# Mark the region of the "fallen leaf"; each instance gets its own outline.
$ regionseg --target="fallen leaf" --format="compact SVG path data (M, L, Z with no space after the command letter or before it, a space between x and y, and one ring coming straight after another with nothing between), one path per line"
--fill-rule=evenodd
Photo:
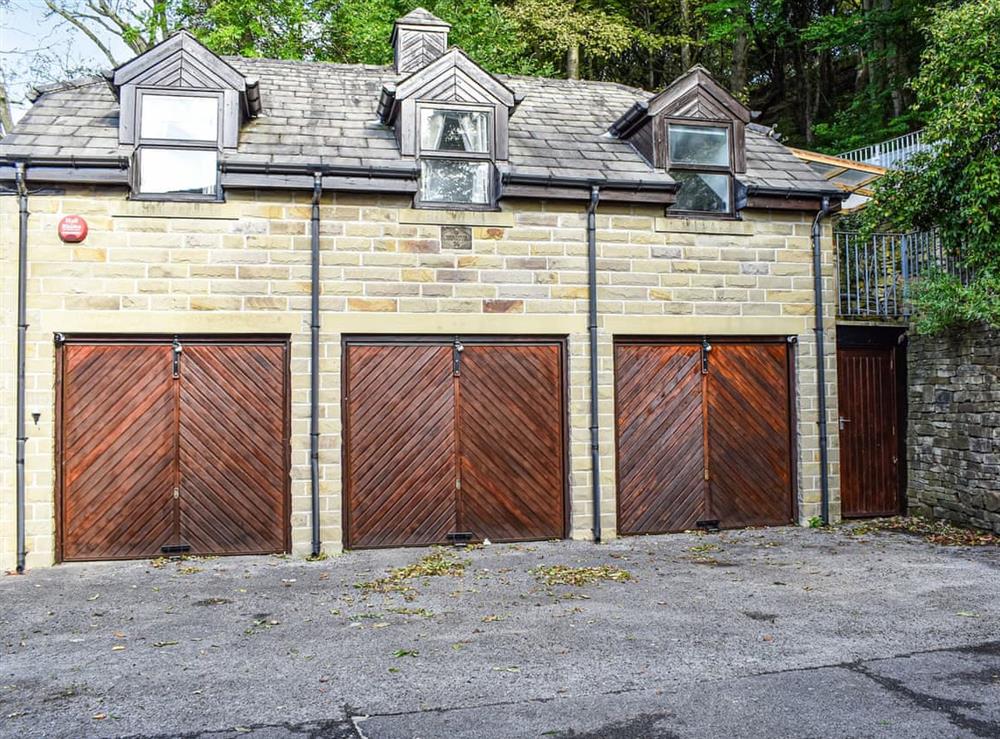
M123 651L127 648L123 645L116 645L112 647L112 651Z
M95 594L93 595L88 597L87 600L90 601L95 601L100 598L100 594Z
M979 618L980 614L972 612L964 611L959 611L956 615L961 617L972 618Z
M108 717L106 713L98 713L93 715L93 720L104 720Z
M159 648L164 647L177 645L179 643L176 641L160 641L153 643L153 647Z

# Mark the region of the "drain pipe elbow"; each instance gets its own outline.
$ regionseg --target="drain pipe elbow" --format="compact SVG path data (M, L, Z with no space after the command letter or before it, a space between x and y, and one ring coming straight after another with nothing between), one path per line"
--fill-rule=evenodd
M600 542L602 537L601 516L600 461L599 430L598 368L597 248L596 239L596 211L600 197L600 186L592 185L587 212L588 265L588 295L589 299L588 322L590 373L590 435L592 482L593 536L594 542Z
M27 436L26 431L26 408L25 385L27 316L26 306L27 298L27 269L28 193L26 179L26 164L18 162L15 169L15 179L19 202L17 310L16 445L16 573L21 574L25 572L27 551L25 529L26 510L25 505L25 464Z
M812 225L815 319L814 329L816 346L817 388L817 414L820 472L821 502L821 517L824 524L830 524L829 455L829 443L827 425L827 398L825 358L824 306L822 280L822 228L821 221L830 213L830 201L828 197L824 197Z
M322 173L315 172L314 177L311 217L311 270L310 293L311 300L310 315L310 418L309 427L310 449L311 521L312 536L311 545L311 553L314 558L321 554L320 522L319 445L319 388L320 292L320 202L322 195Z

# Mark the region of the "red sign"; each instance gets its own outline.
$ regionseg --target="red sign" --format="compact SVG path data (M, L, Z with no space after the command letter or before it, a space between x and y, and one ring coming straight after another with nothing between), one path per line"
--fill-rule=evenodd
M58 225L58 233L60 238L63 242L74 243L81 242L86 238L88 231L88 227L87 223L83 217L75 215L63 216Z

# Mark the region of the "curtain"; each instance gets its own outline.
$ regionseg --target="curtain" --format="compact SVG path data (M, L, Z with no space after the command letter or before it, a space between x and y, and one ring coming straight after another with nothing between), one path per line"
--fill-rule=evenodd
M421 143L422 148L435 150L441 147L445 121L445 117L442 111L426 111L422 122Z
M465 150L469 152L487 152L487 115L477 112L459 113L460 129L465 146Z

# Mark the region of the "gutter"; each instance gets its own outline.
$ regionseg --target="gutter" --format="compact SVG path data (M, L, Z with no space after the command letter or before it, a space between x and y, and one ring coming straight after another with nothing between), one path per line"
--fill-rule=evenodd
M389 179L414 179L418 173L416 168L380 166L324 165L320 164L308 165L298 165L220 161L220 169L222 173L269 174L313 177L315 175L328 176L361 177Z
M311 515L312 535L312 557L320 556L321 549L319 511L319 433L318 424L319 400L320 308L320 204L322 193L322 174L315 171L311 215L311 275L310 288L311 302L310 325L310 422L309 426L310 448Z
M600 472L598 376L597 274L596 211L600 197L600 186L592 185L587 212L588 267L588 296L589 300L588 319L590 373L590 432L593 520L593 538L595 542L601 542L601 505Z
M637 191L674 193L679 187L679 183L674 181L650 180L614 180L603 178L569 177L540 175L514 174L506 173L502 179L503 184L522 185L534 185L556 187L598 188L632 190Z
M821 519L826 526L830 523L829 459L828 442L825 355L824 308L822 286L821 220L830 213L830 197L823 196L822 204L812 223L814 284L816 359L817 364L818 424L820 468L821 500Z
M17 548L16 573L24 574L27 553L25 531L25 455L26 449L25 394L26 340L27 327L26 305L27 299L27 273L28 195L26 181L26 165L18 162L15 172L19 203L18 262L17 307L16 449L16 544Z

